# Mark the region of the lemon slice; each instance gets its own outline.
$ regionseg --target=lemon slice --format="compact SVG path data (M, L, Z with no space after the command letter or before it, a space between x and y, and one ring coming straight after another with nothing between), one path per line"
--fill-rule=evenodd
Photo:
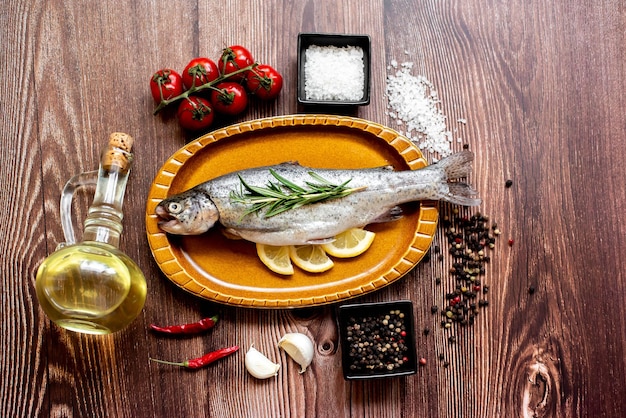
M359 228L352 228L336 236L333 242L322 244L324 251L330 255L335 257L342 258L356 257L366 251L371 245L375 237L375 233Z
M276 273L283 275L293 275L294 271L290 258L289 247L285 246L274 246L256 243L257 253L261 261L271 270Z
M321 245L298 245L298 246L289 246L289 255L294 264L306 271L309 272L317 273L326 271L332 268L334 264L332 260L328 257Z

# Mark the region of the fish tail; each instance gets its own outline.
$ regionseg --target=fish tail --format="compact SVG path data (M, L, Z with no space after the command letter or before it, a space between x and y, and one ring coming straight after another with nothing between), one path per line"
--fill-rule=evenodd
M451 155L439 161L435 166L438 170L443 170L448 192L443 194L442 199L451 203L466 206L478 206L481 202L481 198L476 198L477 192L468 184L462 181L457 180L466 177L471 173L471 165L475 155L470 151L465 150Z

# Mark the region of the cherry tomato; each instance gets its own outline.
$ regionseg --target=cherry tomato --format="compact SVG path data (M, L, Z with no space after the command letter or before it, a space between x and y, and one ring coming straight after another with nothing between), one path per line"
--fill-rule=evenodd
M201 97L194 96L190 96L187 98L182 100L178 107L177 114L179 124L185 129L191 131L199 131L208 128L212 123L214 119L214 113L208 100Z
M167 69L162 69L153 74L150 81L150 87L152 96L155 102L159 103L163 100L167 100L183 93L183 84L181 75L174 70L165 68Z
M254 59L249 50L242 46L238 45L234 45L224 49L218 63L218 67L221 74L228 74L251 65L254 63ZM246 72L231 76L228 80L235 81L240 81L246 78Z
M244 87L238 83L229 81L220 83L216 87L218 90L211 91L211 103L217 112L229 115L236 115L241 113L246 109L248 101L248 97Z
M199 57L190 61L185 68L182 74L182 78L184 86L187 90L193 86L198 87L214 80L219 76L219 71L215 62L208 58Z
M274 99L278 96L282 88L283 82L283 76L271 66L264 64L260 64L250 71L246 82L246 86L251 93L264 100Z

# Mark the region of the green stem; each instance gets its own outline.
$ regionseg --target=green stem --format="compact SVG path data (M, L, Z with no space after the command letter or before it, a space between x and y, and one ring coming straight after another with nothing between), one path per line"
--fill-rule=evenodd
M241 68L230 73L226 74L221 74L214 80L206 83L199 86L193 86L179 95L166 100L162 99L158 106L157 106L153 112L153 115L155 115L168 105L177 101L187 98L191 95L197 92L209 89L220 91L220 90L214 87L217 84L228 79L233 76L244 72L253 70L259 63L254 63L246 67Z

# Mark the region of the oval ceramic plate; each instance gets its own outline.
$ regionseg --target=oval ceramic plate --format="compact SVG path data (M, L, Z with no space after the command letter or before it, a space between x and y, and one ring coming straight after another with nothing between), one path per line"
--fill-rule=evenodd
M200 297L230 305L269 308L304 307L336 302L377 290L399 279L416 265L429 249L437 227L438 211L437 202L424 202L403 206L404 217L394 222L367 226L377 235L370 249L360 256L350 259L334 259L335 266L327 272L315 274L303 272L296 267L294 276L275 275L258 260L254 243L226 239L217 228L199 236L178 236L167 234L159 229L155 208L162 199L220 175L243 169L292 161L314 168L365 168L391 165L396 170L420 169L428 164L419 149L397 132L381 125L357 118L321 115L293 115L256 120L233 125L204 135L179 150L165 163L156 176L149 193L146 210L146 224L148 241L155 260L165 275L178 286Z

